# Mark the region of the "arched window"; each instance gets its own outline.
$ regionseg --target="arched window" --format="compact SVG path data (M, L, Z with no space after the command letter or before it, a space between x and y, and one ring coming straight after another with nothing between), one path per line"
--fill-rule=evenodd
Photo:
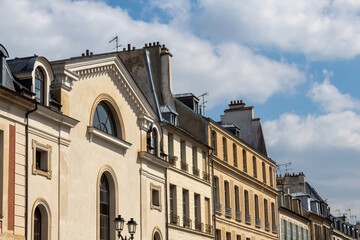
M101 178L100 185L100 239L103 240L109 240L110 238L110 231L109 227L110 223L110 204L109 200L110 200L109 186L108 181L105 175L103 174Z
M97 106L94 113L93 120L93 126L98 129L113 136L118 137L118 135L116 127L116 122L111 110L107 104L103 101L101 101Z
M36 240L40 240L42 239L41 230L41 213L38 207L35 209L34 216L34 224L33 239Z
M35 71L35 86L34 90L36 95L35 96L36 101L43 104L44 102L44 93L45 79L43 71L38 67L37 67Z
M161 240L160 234L157 232L155 232L154 237L153 239L156 240Z

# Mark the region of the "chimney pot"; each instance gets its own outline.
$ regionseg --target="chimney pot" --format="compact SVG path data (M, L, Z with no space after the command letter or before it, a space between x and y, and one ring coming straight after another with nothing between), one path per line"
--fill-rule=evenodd
M240 99L240 103L243 103L242 99L241 101Z
M132 50L135 50L137 48L133 47Z
M147 47L148 46L145 42L145 47Z
M165 44L163 44L162 47L165 48Z
M90 52L91 57L93 54L93 52Z
M131 49L131 44L128 44L128 51L132 50Z
M87 48L86 52L86 56L89 56L89 50Z
M156 42L153 42L153 46L156 46L155 43Z
M126 51L126 48L123 48L123 51Z
M231 101L230 103L232 106L233 102L233 101Z
M240 103L238 99L237 102L238 105Z
M82 53L83 58L85 55L85 53Z
M157 43L157 46L160 46L159 40Z
M153 46L151 45L153 44L149 43L149 47Z

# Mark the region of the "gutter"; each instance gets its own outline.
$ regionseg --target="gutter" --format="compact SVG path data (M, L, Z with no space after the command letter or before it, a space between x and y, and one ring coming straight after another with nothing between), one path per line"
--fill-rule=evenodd
M26 185L25 192L25 239L27 239L28 231L28 196L29 188L28 184L29 180L28 174L29 156L28 146L29 134L28 127L29 129L29 115L34 112L37 111L38 107L38 103L35 101L34 100L35 106L31 111L26 112L25 116L26 120L25 133L25 160L26 158L25 167L25 187Z

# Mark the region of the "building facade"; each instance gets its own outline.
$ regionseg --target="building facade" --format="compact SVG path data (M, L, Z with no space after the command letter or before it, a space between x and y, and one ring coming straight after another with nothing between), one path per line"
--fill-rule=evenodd
M275 186L274 170L277 165L267 155L264 138L260 132L257 140L246 138L247 132L254 135L257 129L261 131L261 126L258 119L253 119L253 108L244 107L244 103L237 101L230 104L230 108L226 110L220 123L210 120L208 132L209 138L209 145L213 147L213 152L211 156L211 161L213 165L214 177L213 190L216 221L216 230L215 234L217 240L244 239L248 240L277 239L278 235L277 208L276 198L277 194ZM239 121L247 121L240 127ZM257 123L252 125L254 121Z

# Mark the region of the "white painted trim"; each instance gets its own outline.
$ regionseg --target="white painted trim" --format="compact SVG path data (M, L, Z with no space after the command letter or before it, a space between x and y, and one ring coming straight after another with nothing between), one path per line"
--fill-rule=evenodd
M93 127L88 126L87 130L90 138L90 140L91 142L94 136L100 138L113 144L119 147L124 149L128 149L130 148L132 144L121 139L117 138L102 131Z

